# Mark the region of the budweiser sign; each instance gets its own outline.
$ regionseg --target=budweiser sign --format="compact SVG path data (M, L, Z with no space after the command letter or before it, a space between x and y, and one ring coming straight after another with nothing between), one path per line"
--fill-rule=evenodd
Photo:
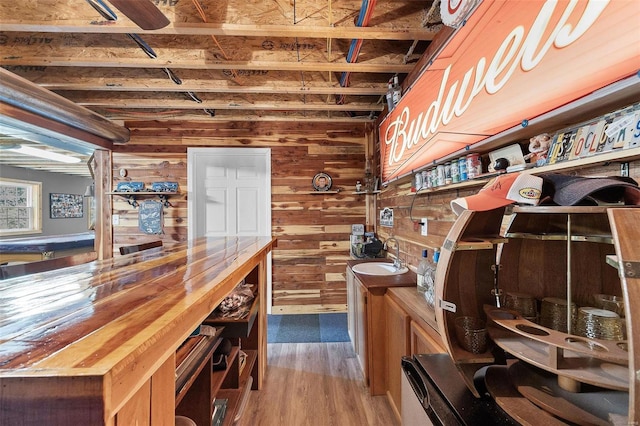
M640 4L632 1L583 0L549 1L492 1L484 0L438 56L422 74L391 113L382 122L379 129L382 160L382 181L386 182L422 167L442 157L560 106L637 72L640 53L640 35L630 28L631 22L640 22Z

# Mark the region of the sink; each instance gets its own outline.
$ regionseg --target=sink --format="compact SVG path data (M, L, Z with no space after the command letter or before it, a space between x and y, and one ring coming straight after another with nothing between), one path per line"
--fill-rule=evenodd
M367 263L360 263L352 267L352 270L357 273L369 275L397 275L402 274L408 272L408 268L404 267L397 269L392 263L376 262L371 262Z

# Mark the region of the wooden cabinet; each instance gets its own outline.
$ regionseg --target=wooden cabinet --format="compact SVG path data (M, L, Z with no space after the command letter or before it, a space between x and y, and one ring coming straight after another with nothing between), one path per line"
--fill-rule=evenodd
M409 326L411 320L409 316L389 295L385 295L386 311L386 347L387 351L386 356L386 381L388 398L397 416L400 417L401 409L401 358L409 354L410 349Z
M430 327L425 329L416 321L411 319L409 335L410 345L410 354L423 354L442 353L446 351L442 345L439 335Z
M401 364L401 357L416 354L443 353L445 350L435 329L435 323L433 319L433 309L427 303L422 294L417 291L416 287L389 288L385 296L386 338L387 346L385 371L386 375L387 396L390 403L399 419L402 411L402 404L400 387L402 375Z
M357 358L363 370L365 383L369 387L370 395L385 395L387 391L386 380L387 333L385 312L386 308L384 296L387 290L391 288L410 287L416 288L416 274L410 271L402 274L386 276L355 274L350 267L361 261L350 261L346 273L348 291L351 295L352 301L348 307L348 315L352 330L351 338Z

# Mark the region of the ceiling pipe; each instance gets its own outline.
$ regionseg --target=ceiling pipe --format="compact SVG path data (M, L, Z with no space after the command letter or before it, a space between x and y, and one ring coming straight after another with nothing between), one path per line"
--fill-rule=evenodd
M130 140L130 132L126 127L116 124L86 108L82 107L63 97L37 85L0 67L0 101L3 103L58 123L70 128L82 131L112 143L124 143ZM0 108L0 117L5 115L4 111Z
M368 26L376 4L376 0L363 0L362 6L358 17L355 23L356 27L366 27ZM362 46L363 40L361 39L352 39L346 59L347 62L352 63L356 62ZM343 72L340 79L340 83L341 87L348 87L350 83L350 72ZM344 104L345 96L344 94L337 96L336 103L341 105Z

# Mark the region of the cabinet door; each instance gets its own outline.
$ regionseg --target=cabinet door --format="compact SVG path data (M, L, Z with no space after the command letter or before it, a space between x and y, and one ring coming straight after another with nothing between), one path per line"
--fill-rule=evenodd
M355 278L353 273L350 267L347 267L346 272L346 281L347 299L348 321L348 333L355 352L357 352L356 344L355 325L355 308L356 310L355 302Z
M436 331L428 332L417 323L413 319L410 323L410 351L411 355L415 354L432 353L444 353L445 350L437 335Z
M356 280L354 280L355 294L355 315L356 355L364 375L364 380L366 385L369 386L369 378L367 352L367 290Z
M401 412L401 358L409 354L409 329L410 317L402 308L387 295L385 295L386 313L386 381L389 399L398 417Z

